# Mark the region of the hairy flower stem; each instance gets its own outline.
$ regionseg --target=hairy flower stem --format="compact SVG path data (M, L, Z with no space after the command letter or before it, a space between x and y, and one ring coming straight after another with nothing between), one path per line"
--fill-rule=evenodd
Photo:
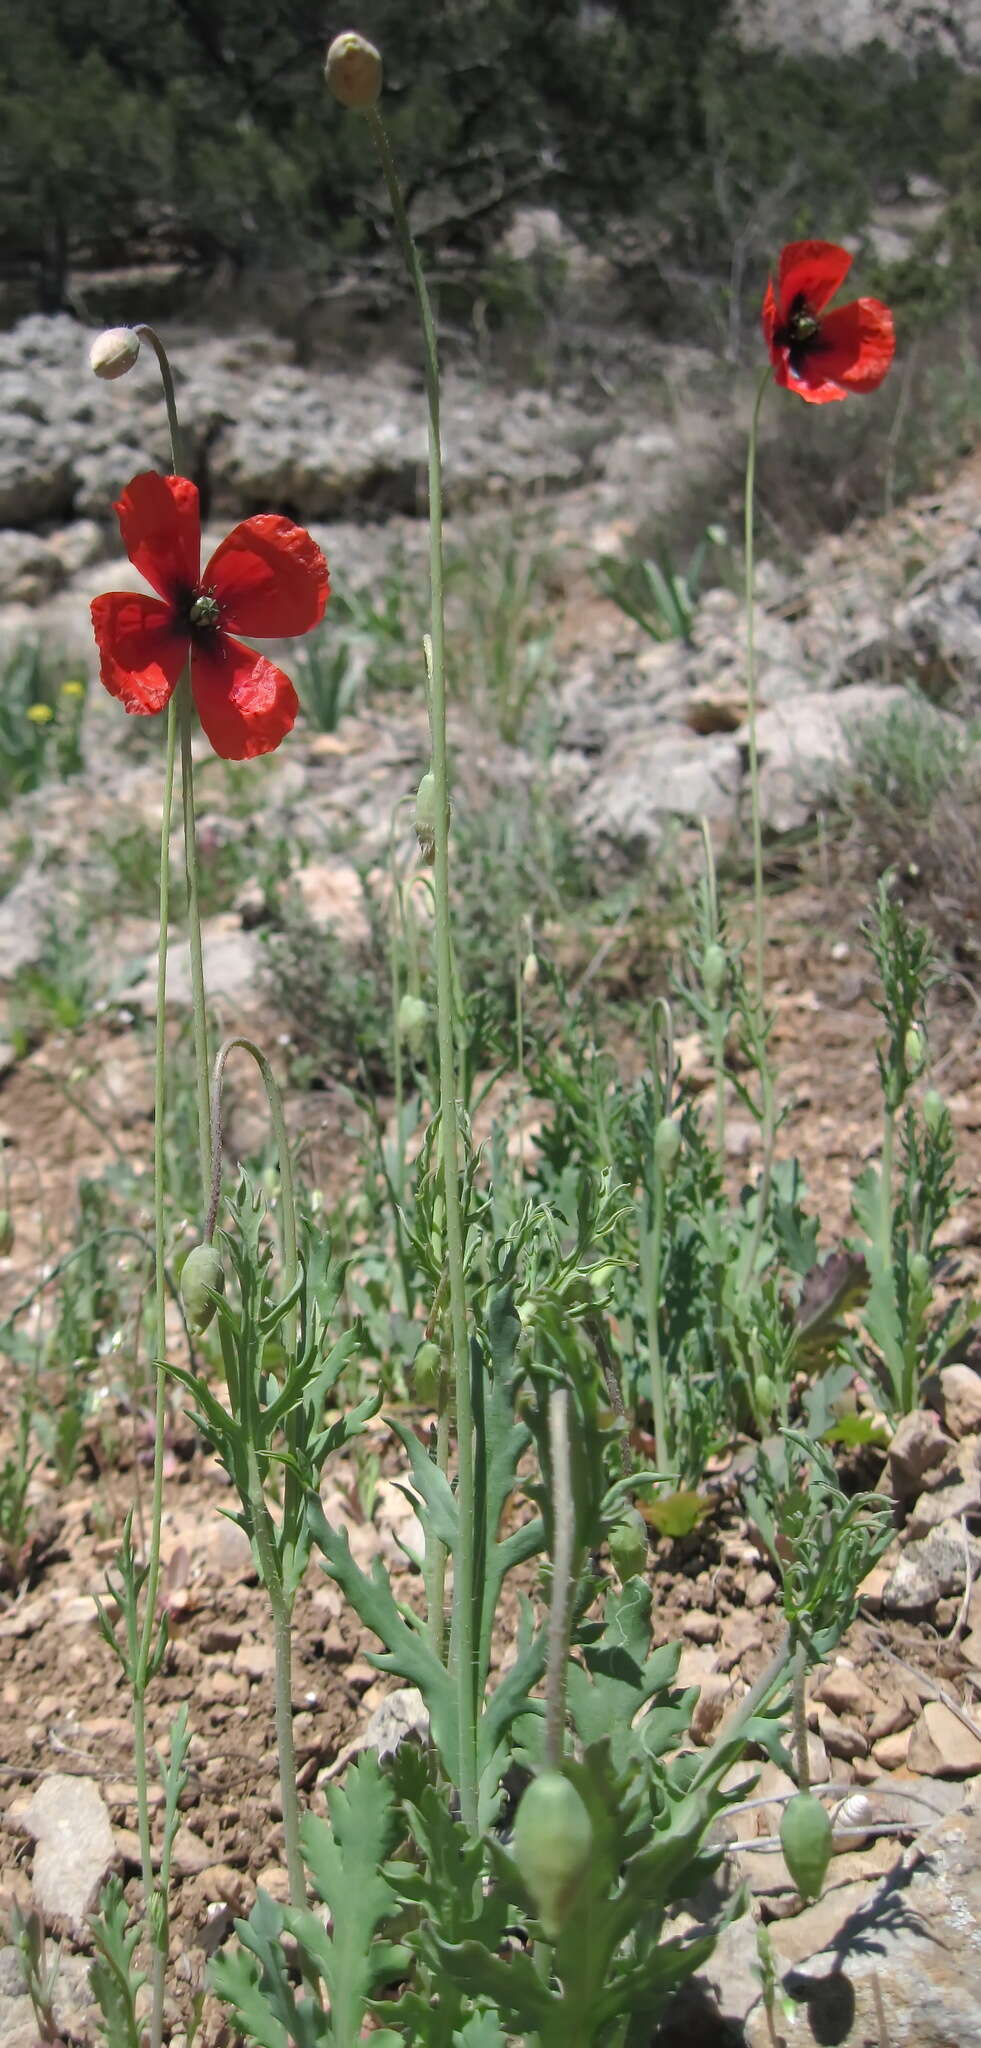
M792 1708L796 1768L798 1790L803 1793L810 1792L810 1774L806 1717L806 1681L807 1661L804 1643L798 1638L794 1650Z
M163 1472L166 1405L166 1244L165 1215L166 999L170 872L170 834L175 773L177 725L176 704L173 696L167 711L166 746L159 861L159 922L155 1030L154 1088L154 1240L155 1296L154 1334L156 1373L152 1498L143 1619L138 1646L131 1657L133 1702L135 1776L144 1901L148 1917L154 1886L149 1811L145 1699L155 1635L163 1504ZM150 2048L161 2048L163 2024L163 1998L166 1951L154 1946Z
M423 336L428 415L428 457L432 675L430 695L431 754L435 793L434 902L441 1157L444 1183L446 1243L457 1418L457 1493L460 1539L454 1560L453 1623L457 1692L461 1814L468 1829L477 1832L476 1669L474 1631L475 1513L473 1422L459 1174L459 1140L449 879L449 786L446 709L439 375L436 335L427 287L410 227L387 135L375 106L365 115L378 149L401 249L416 295Z
M764 982L764 931L762 835L757 737L757 705L754 610L754 512L755 478L759 420L763 396L773 375L769 365L759 381L751 423L745 479L744 535L746 623L747 636L746 649L747 711L752 822L754 896L754 955L757 999L762 1003Z
M181 746L182 811L191 977L193 1028L200 1173L202 1188L202 1209L207 1211L212 1178L209 1101L210 1065L200 912L192 750L192 700L189 662L177 689Z
M669 1441L664 1375L659 1332L659 1310L662 1248L666 1193L664 1175L652 1161L654 1183L652 1216L648 1217L646 1196L642 1204L641 1266L644 1283L648 1346L648 1357L655 1442L654 1463L659 1470L670 1469L672 1453Z
M545 1735L544 1742L546 1767L560 1768L564 1750L566 1689L575 1574L575 1513L573 1496L569 1426L570 1394L567 1387L558 1387L549 1395L548 1428L551 1474L551 1492L554 1527L551 1598L547 1643Z
M281 1578L270 1516L263 1493L261 1476L254 1448L250 1447L248 1464L250 1509L262 1579L272 1612L275 1665L275 1718L286 1862L291 1905L302 1906L307 1896L299 1837L300 1821L292 1711L292 1602ZM233 1049L240 1048L249 1053L259 1070L265 1089L279 1158L284 1291L293 1290L299 1271L294 1189L288 1135L280 1091L268 1060L256 1044L242 1035L225 1040L216 1059L211 1098L209 1145L212 1165L205 1241L212 1241L220 1199L222 1143L221 1092L226 1062ZM295 1303L284 1318L284 1340L288 1358L296 1352L297 1315ZM284 1476L285 1510L290 1511L289 1493L299 1483L288 1462ZM291 1450L295 1449L290 1418L286 1419L286 1431Z

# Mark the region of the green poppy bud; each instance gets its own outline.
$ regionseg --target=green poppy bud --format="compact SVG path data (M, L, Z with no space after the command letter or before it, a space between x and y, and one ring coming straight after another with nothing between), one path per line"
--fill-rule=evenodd
M525 1790L518 1808L513 1831L513 1850L516 1864L534 1902L548 1939L555 1942L570 1911L594 1851L592 1826L585 1804L568 1778L558 1769L545 1769Z
M644 1573L648 1556L648 1540L647 1527L641 1514L636 1508L630 1508L610 1533L609 1540L610 1557L621 1583Z
M932 1275L930 1261L922 1251L917 1251L911 1257L909 1263L909 1278L912 1290L923 1295L930 1291Z
M665 1182L670 1182L673 1178L680 1153L682 1141L680 1128L676 1120L670 1117L663 1117L656 1127L653 1144L654 1161L656 1170Z
M768 1373L760 1372L755 1376L753 1384L753 1402L758 1418L769 1418L772 1414L776 1404L777 1395L774 1381Z
M786 1866L801 1898L808 1904L820 1897L832 1850L832 1828L826 1810L815 1796L809 1792L796 1794L785 1807L780 1827L780 1840Z
M436 1400L441 1374L441 1354L438 1344L427 1339L417 1348L412 1365L412 1391L416 1398L426 1405L430 1405Z
M13 1219L8 1207L0 1207L0 1256L7 1257L14 1247L15 1237Z
M349 31L336 36L329 46L325 64L325 76L329 88L337 100L349 110L366 111L376 104L380 95L382 79L382 63L379 51L361 35Z
M400 1001L398 1015L398 1030L400 1039L408 1045L411 1052L417 1056L423 1051L429 1015L428 1005L419 997L406 993Z
M922 1110L925 1123L930 1134L936 1137L941 1127L946 1110L944 1099L936 1089L930 1089L925 1092L922 1102Z
M702 977L703 985L710 1007L714 1010L720 1008L728 977L728 961L724 948L716 942L712 942L706 948L702 963Z
M905 1066L911 1077L915 1078L922 1070L925 1063L927 1050L925 1035L920 1025L913 1023L907 1029L904 1040L903 1053Z
M126 374L136 362L140 352L140 337L133 327L121 326L103 331L92 344L89 353L90 366L94 374L105 381L114 380Z
M416 794L414 823L421 856L426 863L431 864L435 856L436 805L435 778L430 770L422 776Z
M224 1273L219 1253L212 1243L201 1243L192 1248L185 1259L180 1278L180 1293L188 1323L193 1330L200 1334L208 1327L214 1315L216 1307L214 1296L224 1294L225 1282Z

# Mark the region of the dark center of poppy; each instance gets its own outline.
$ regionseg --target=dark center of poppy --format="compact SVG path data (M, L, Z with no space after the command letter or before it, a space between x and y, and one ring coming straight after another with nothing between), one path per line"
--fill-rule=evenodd
M809 305L803 293L798 293L792 301L786 319L775 331L774 341L777 346L787 349L790 368L794 375L801 376L806 358L821 348L819 320Z

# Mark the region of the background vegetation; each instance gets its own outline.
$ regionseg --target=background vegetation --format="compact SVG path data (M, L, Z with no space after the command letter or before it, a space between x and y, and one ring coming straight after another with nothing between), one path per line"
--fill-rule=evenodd
M362 0L356 20L387 52L386 111L430 273L458 287L482 279L516 204L549 204L587 241L601 242L659 326L704 315L707 285L739 298L743 271L788 234L856 232L877 200L901 200L918 177L939 180L950 200L929 246L910 260L903 284L909 300L936 314L938 252L948 259L942 291L956 290L978 250L977 84L938 59L913 67L875 44L841 61L738 50L728 0L624 0L600 8L564 0L531 7L505 0ZM389 221L367 135L358 123L328 119L320 68L327 35L349 22L324 16L319 0L154 0L7 0L0 72L0 267L21 308L65 306L82 275L152 258L192 273L294 270L309 295L358 270L367 281L388 277Z

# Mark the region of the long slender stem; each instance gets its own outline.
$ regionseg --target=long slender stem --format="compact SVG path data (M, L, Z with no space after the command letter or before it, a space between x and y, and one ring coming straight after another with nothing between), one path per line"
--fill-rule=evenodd
M473 1424L459 1176L459 1141L449 880L449 786L446 710L439 376L436 334L427 287L411 231L389 142L376 107L366 114L379 152L399 241L416 296L423 334L428 418L432 681L430 711L432 767L436 815L434 863L435 930L441 1155L443 1169L451 1327L456 1394L457 1438L457 1492L460 1538L454 1561L453 1634L456 1656L461 1812L466 1826L477 1830L476 1671L474 1630L475 1508Z
M757 737L757 703L755 651L754 592L754 503L758 426L763 396L773 373L769 366L762 375L757 390L750 431L745 481L744 526L745 587L747 629L746 660L747 705L752 821L754 894L754 947L757 997L762 1001L764 981L764 937L762 836Z
M556 1769L561 1764L565 1739L565 1710L570 1630L575 1572L575 1515L572 1482L569 1424L570 1396L568 1387L557 1388L549 1395L548 1424L554 1528L551 1599L547 1643L545 1736L544 1741L546 1766Z
M807 1660L804 1642L798 1638L794 1651L792 1709L798 1789L804 1794L810 1791L810 1772L806 1718L806 1680Z
M207 1211L212 1177L209 1090L210 1068L199 893L192 745L192 705L189 665L177 686L181 750L183 829L189 939L200 1173L203 1193L203 1210Z
M659 1316L661 1261L665 1205L665 1178L653 1161L653 1212L650 1227L646 1227L647 1197L644 1197L645 1221L642 1264L645 1287L649 1369L655 1442L654 1463L660 1469L667 1469L672 1461L668 1435L663 1366L660 1347Z
M155 330L147 324L138 324L134 330L139 337L149 343L155 353L162 380L171 443L172 473L176 475L184 474L184 453L183 436L178 417L173 377L166 351Z
M155 1400L153 1472L149 1548L142 1628L132 1665L135 1774L145 1909L149 1911L154 1886L149 1817L145 1712L145 1698L155 1634L162 1523L164 1446L166 1409L166 1241L165 1216L166 998L170 868L170 836L175 770L177 723L175 700L168 706L159 870L159 921L155 1032L154 1090L154 1223L156 1395ZM166 1957L159 1962L155 1951L151 2016L151 2048L161 2048L163 2023L163 1981Z

